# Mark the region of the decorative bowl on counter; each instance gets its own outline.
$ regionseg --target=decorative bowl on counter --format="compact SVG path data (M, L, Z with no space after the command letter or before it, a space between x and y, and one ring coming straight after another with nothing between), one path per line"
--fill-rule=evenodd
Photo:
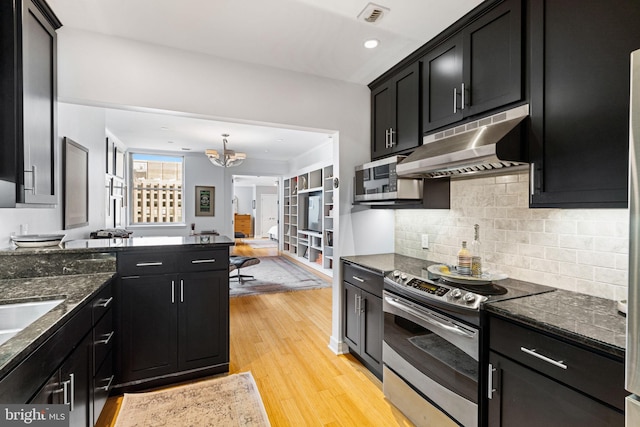
M502 280L508 278L506 274L498 272L485 272L479 277L458 274L455 267L442 264L428 266L427 270L432 274L443 277L445 280L456 283L467 285L486 285L498 280Z
M55 246L60 244L66 235L64 234L32 234L30 235L17 235L11 236L11 239L14 244L19 247L40 247Z

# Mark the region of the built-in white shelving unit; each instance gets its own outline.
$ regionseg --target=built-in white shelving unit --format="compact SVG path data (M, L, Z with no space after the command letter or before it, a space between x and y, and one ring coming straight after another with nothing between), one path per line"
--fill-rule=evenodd
M332 275L333 265L333 242L334 238L333 217L333 165L309 171L284 180L283 215L283 254L294 258L328 275ZM309 215L310 210L315 214ZM310 217L314 218L311 224Z

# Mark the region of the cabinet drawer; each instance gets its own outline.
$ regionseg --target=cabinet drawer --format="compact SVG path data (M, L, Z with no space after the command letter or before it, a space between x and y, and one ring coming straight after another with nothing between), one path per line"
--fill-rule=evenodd
M185 252L180 258L180 272L192 272L212 270L224 270L229 268L229 257L227 249L216 249L214 250L204 250Z
M383 278L382 274L373 272L344 262L343 275L344 281L348 282L355 286L364 290L378 297L382 297L383 282Z
M156 252L150 251L148 252L120 253L117 260L118 268L118 273L122 276L150 275L157 274L175 273L176 269L176 253Z
M113 342L116 340L114 336L115 332L113 325L112 310L109 310L102 318L94 328L93 333L93 348L94 374L104 361L106 355L110 352L113 347Z
M507 321L490 317L490 345L491 349L544 374L554 379L577 389L619 409L624 411L624 399L627 393L624 389L624 362L608 358L561 340Z
M95 325L106 312L112 308L113 304L113 299L112 286L110 282L109 284L105 286L93 300L92 308L93 324Z
M108 356L93 379L93 397L94 395L93 404L93 424L95 425L104 406L108 397L111 388L114 382L114 374L112 360L112 353L109 353Z

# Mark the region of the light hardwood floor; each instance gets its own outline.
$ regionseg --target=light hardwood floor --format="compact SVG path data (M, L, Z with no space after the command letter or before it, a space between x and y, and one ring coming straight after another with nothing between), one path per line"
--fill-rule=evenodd
M331 330L331 288L230 298L230 373L251 371L256 381L272 426L412 426L410 422L384 398L380 381L350 355L336 355L327 347ZM97 426L113 426L122 397L111 397Z

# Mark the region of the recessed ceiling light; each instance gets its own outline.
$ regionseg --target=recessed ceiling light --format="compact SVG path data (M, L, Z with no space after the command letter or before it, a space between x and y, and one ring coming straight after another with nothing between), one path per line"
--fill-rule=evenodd
M284 140L282 139L278 139L275 141L280 142L284 142Z
M160 129L164 131L169 130L169 128L164 126L160 127Z
M175 142L173 141L168 141L169 144L173 144Z
M189 151L192 149L188 148L183 148L185 147L181 148L181 150L185 151Z
M379 41L376 39L369 39L364 42L364 47L370 49L376 48L379 44Z

